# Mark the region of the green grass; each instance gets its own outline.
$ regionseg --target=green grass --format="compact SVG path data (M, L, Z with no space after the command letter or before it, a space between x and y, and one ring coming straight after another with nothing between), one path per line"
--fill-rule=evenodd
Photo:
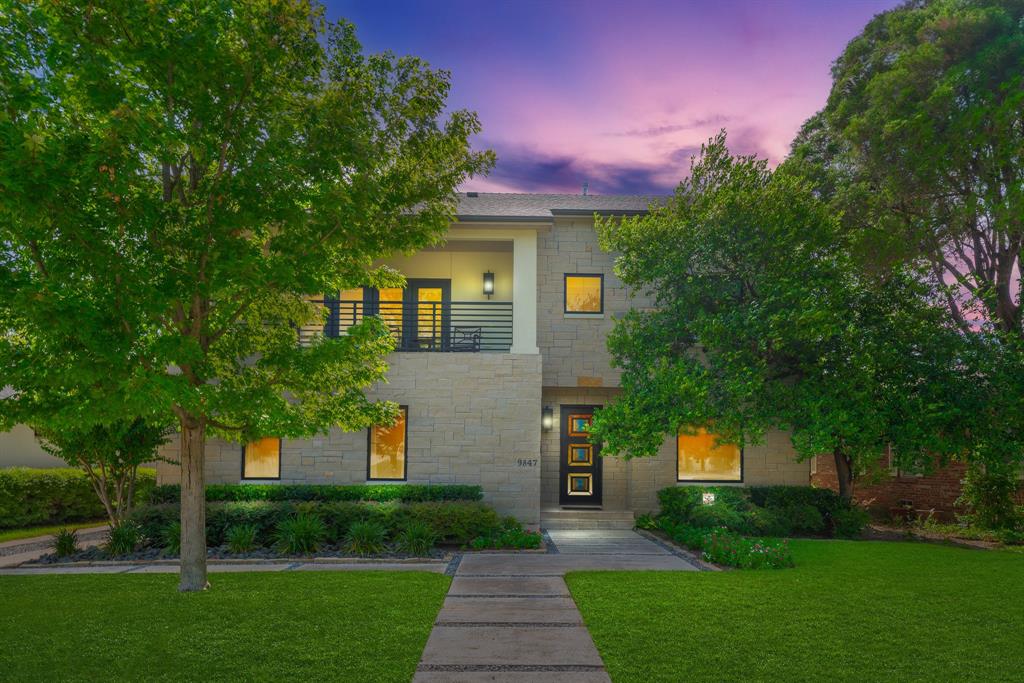
M0 577L0 680L37 681L187 681L324 680L328 681L410 681L451 579L442 575L412 572L345 572L244 573L211 575L212 589L204 593L178 594L175 575L61 575Z
M39 536L50 535L65 527L72 530L94 527L106 524L107 519L45 526L0 530L0 543L8 541L17 540Z
M566 580L614 681L871 681L989 681L1021 679L1024 663L1024 556L1014 552L970 550L922 543L795 541L793 547L797 569L692 573L642 572L571 573Z

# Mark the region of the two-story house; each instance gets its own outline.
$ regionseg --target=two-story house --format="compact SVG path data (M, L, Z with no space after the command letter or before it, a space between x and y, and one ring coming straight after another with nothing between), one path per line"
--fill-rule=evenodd
M807 485L810 465L796 462L787 434L773 432L761 446L716 447L711 435L668 438L657 457L632 459L601 458L599 446L588 443L585 432L595 410L615 399L620 382L604 343L616 316L645 302L632 296L613 273L613 256L600 250L593 216L644 213L655 197L542 194L471 193L461 194L457 214L444 245L384 261L407 276L405 289L354 289L324 301L329 313L325 328L305 332L338 336L364 315L380 315L392 328L398 347L389 359L388 381L372 390L369 395L401 404L403 416L396 425L347 434L336 429L312 439L266 439L246 446L214 441L207 448L207 482L270 482L339 484L368 482L460 483L481 485L489 504L531 526L557 526L568 508L593 518L594 526L632 521L633 514L657 509L656 491L666 486L698 482ZM157 469L160 482L178 481L178 467L163 462ZM167 454L173 457L178 445L170 443Z

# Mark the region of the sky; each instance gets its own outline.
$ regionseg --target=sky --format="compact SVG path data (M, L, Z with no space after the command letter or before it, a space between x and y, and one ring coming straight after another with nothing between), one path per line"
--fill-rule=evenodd
M801 124L824 105L831 85L830 64L875 14L897 5L897 0L624 1L540 0L326 0L328 18L352 20L366 51L416 55L452 73L451 108L477 111L484 131L472 141L476 149L494 149L499 161L488 177L467 180L463 190L511 192L579 192L586 181L592 194L667 194L688 172L690 160L704 142L724 127L731 151L781 161Z

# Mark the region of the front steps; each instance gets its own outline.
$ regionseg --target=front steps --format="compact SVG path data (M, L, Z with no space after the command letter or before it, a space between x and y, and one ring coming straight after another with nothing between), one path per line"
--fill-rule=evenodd
M628 530L634 527L634 515L633 511L623 510L578 509L567 508L542 509L540 525L542 529L551 530Z

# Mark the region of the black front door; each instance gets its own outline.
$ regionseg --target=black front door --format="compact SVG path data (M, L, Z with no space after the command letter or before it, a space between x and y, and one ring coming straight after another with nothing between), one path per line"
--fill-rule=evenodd
M595 507L601 505L602 498L600 445L590 443L587 435L593 416L594 410L601 406L585 405L562 405L560 409L560 486L559 503L563 506L578 506Z

